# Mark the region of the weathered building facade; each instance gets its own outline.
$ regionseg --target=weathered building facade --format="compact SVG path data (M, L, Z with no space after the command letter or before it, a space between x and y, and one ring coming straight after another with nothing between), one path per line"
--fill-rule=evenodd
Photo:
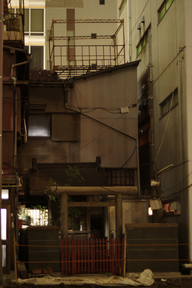
M130 104L136 96L136 77L139 61L106 69L102 71L85 75L72 79L60 82L46 83L31 82L28 115L26 119L28 134L27 143L20 148L19 153L20 166L22 167L22 174L25 180L26 195L29 198L22 201L28 203L40 202L40 195L46 202L45 191L46 187L50 185L49 180L53 179L59 186L64 186L67 182L65 169L69 166L77 167L85 181L80 184L75 182L73 186L99 187L116 186L127 187L127 195L136 194L129 191L131 187L135 187L139 195L139 161L137 131L137 108L133 108ZM117 231L113 221L109 224L109 217L111 206L98 209L91 208L91 212L93 216L99 214L102 219L102 236L109 237L111 231ZM146 202L138 198L138 211L142 210L145 216L141 217L141 212L136 213L135 219L129 221L141 221L148 222ZM85 221L87 230L91 232L90 219ZM121 222L126 222L123 218L125 213L121 212ZM104 199L96 197L98 203ZM124 231L121 223L120 234ZM126 201L134 201L129 196ZM80 201L86 201L84 196Z
M3 273L8 273L12 270L14 270L13 253L13 240L15 236L17 240L17 214L18 192L22 189L18 163L18 148L21 144L23 140L23 136L25 132L24 116L22 112L28 97L29 63L26 51L24 51L23 32L23 26L22 21L23 17L22 13L15 14L9 13L5 0L4 4L3 25L4 23L3 39L3 108L2 123L2 204L1 216L2 246L2 259ZM22 4L21 4L20 8L22 9Z

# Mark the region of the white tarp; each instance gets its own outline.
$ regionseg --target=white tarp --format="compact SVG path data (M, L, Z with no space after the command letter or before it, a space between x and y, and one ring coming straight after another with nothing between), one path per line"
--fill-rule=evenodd
M72 277L74 276L68 277L57 277L47 276L40 278L20 279L19 277L18 282L20 284L24 284L45 285L59 285L63 283L65 285L76 285L93 284L103 286L120 286L118 285L124 286L122 285L139 286L143 285L146 286L150 286L154 283L154 279L152 277L152 271L148 269L146 269L141 273L139 278L136 274L131 274L130 277L123 277L115 276L107 277L89 276L89 275L82 277L84 276Z

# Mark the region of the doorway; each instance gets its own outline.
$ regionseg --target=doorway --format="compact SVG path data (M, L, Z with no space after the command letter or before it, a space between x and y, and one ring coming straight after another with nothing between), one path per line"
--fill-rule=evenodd
M104 234L103 219L102 214L101 216L99 215L91 215L91 237L96 238L104 238Z

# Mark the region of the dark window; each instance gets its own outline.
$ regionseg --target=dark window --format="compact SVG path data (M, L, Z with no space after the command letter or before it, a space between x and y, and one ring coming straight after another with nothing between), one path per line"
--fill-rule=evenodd
M178 89L176 88L173 93L171 93L161 104L160 102L161 117L163 117L165 115L178 104Z
M43 69L43 46L31 46L31 50L32 58L31 67L34 67Z
M106 169L106 184L109 186L134 186L134 170L132 169Z
M100 5L105 5L105 0L100 0Z

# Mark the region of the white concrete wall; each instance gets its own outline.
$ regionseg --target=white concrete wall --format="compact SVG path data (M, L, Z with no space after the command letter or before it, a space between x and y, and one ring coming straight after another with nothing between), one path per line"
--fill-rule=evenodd
M192 103L190 94L192 90L191 73L191 50L192 45L190 31L192 22L191 15L192 4L190 0L175 0L159 24L158 22L158 10L164 0L128 0L129 3L131 19L130 40L130 53L132 56L132 60L138 59L142 60L138 68L138 100L141 95L141 88L143 79L147 77L149 58L149 48L148 43L137 58L136 53L136 48L147 27L151 24L152 32L152 43L153 87L154 105L155 121L155 147L156 155L159 153L156 160L156 170L161 169L170 164L174 164L175 168L167 172L161 176L161 186L163 190L164 196L174 196L178 198L181 203L181 216L176 218L179 223L179 237L180 241L192 242L192 233L191 224L192 216L189 208L192 203L192 197L189 189L184 189L192 183L191 178L191 153L190 149L192 140L191 135L191 107ZM168 114L161 118L160 109L160 103L178 87L178 105ZM145 18L145 25L141 24L141 31L137 31L137 25L140 21L143 15ZM182 257L192 257L192 250L188 256L187 249L183 249ZM180 48L186 46L181 54Z

